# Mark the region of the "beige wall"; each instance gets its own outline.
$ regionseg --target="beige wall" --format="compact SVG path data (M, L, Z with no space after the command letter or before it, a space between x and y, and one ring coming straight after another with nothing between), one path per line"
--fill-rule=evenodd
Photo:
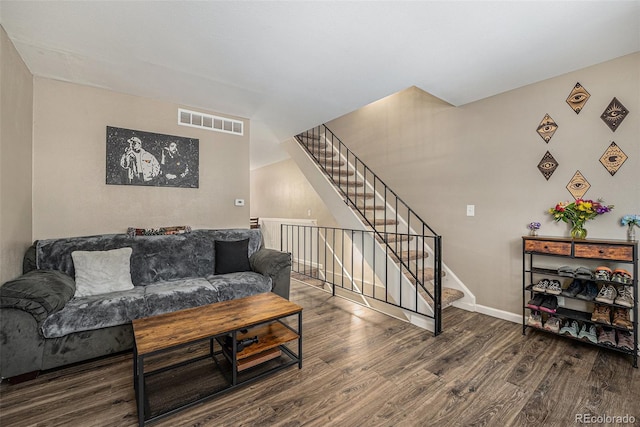
M33 233L34 239L125 232L128 227L157 227L177 225L188 225L198 228L249 227L249 121L244 121L245 136L239 136L181 126L177 126L177 105L165 102L122 94L100 89L41 78L34 80L34 114ZM198 189L110 185L105 183L106 126L112 126L199 139L200 176ZM245 207L234 207L235 198L246 199Z
M541 235L569 236L567 225L553 223L546 210L560 201L573 199L565 187L575 172L580 169L592 186L585 198L602 198L616 206L613 212L588 223L589 237L625 239L625 229L618 224L623 214L640 214L640 54L634 54L456 108L415 88L411 88L330 122L328 126L443 237L444 260L476 295L478 304L513 313L522 312L521 289L522 273L521 236L527 233L526 224L534 220L542 223ZM631 112L614 134L599 117L615 95ZM630 157L613 178L598 160L612 140ZM592 95L579 116L564 102L578 80ZM547 145L535 131L546 112L560 125L557 132ZM548 149L560 165L547 182L536 166ZM475 204L476 216L466 217L466 204ZM274 169L270 171L275 186L277 179L287 180ZM286 202L275 197L271 202L275 205ZM258 209L251 214L263 215Z
M3 28L0 26L0 283L18 276L22 270L22 259L25 249L31 244L32 234L32 121L33 99L33 77L18 54Z
M290 159L251 171L251 216L267 218L291 218L306 219L310 218L317 219L319 225L328 226L336 226L335 221L321 199L303 175L293 160Z

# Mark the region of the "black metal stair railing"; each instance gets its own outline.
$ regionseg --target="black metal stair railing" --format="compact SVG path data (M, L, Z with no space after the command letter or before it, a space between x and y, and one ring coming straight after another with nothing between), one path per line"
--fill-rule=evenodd
M433 310L435 314L436 334L441 332L441 300L442 284L441 237L382 180L325 125L320 125L297 135L296 139L327 175L333 184L341 193L345 202L356 212L375 234L378 241L386 247L390 253L399 263L408 276L429 295L433 302ZM427 289L424 264L421 269L418 262L410 262L412 256L425 255L425 245L429 240L433 258L433 290ZM411 239L417 239L414 252L402 250Z
M434 319L434 324L438 325L438 316L435 311L430 313L420 304L419 291L417 286L410 290L403 285L404 268L391 268L386 252L381 252L377 247L379 232L372 230L361 230L283 223L281 227L281 235L280 249L292 254L292 271L313 280L312 282L322 288L329 287L333 296L347 293L365 298L366 304L371 307L372 300L380 302L417 314ZM417 239L419 235L404 233L382 233L389 237L411 237ZM440 236L428 236L434 246L440 246ZM427 304L432 305L433 301L427 299ZM436 327L435 334L440 333Z

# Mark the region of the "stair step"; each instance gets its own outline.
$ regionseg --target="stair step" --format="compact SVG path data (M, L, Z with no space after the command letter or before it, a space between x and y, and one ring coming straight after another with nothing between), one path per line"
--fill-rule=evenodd
M405 235L389 234L385 236L387 237L377 237L375 238L380 242L385 243L383 242L389 243L402 242L409 241L413 240L414 236ZM384 232L383 235L384 236Z
M336 176L352 176L356 174L353 170L349 170L345 168L328 168L330 167L326 168L328 173L331 175Z
M316 158L329 158L334 157L336 156L336 152L332 151L322 150L317 150L313 149L315 150L311 150L311 154Z
M391 253L390 256L395 262L400 262L401 258L403 261L423 259L428 258L429 254L427 252L414 250L409 250L407 251L402 251L400 254L400 259L395 254Z
M374 225L374 226L387 225L397 225L398 223L399 222L393 219L376 218L375 220L372 218L368 218L368 221Z
M324 161L319 163L328 171L333 170L338 170L336 169L340 166L345 166L345 161L334 157L330 157L326 162Z
M358 209L367 211L371 211L375 210L380 211L385 209L385 207L384 206L369 204L364 205L360 204L358 204L357 207Z
M307 148L312 151L318 151L327 150L329 145L325 142L317 141L309 141L311 142L306 142L304 143Z
M425 285L426 287L426 282L430 282L434 279L435 275L433 268L426 268L423 270L419 270L416 272L416 276L417 276L419 280L422 280L424 273L424 277ZM415 285L416 284L416 280L414 279L412 275L407 272L406 275L410 282ZM443 278L446 274L444 270L442 270L441 275Z
M347 192L347 196L351 198L355 198L359 199L362 198L369 199L373 199L375 194L371 193L356 192L351 190L350 190Z
M363 187L365 183L358 181L356 181L352 179L350 180L346 177L338 177L338 179L333 178L335 179L333 180L338 184L342 186L355 187Z
M321 134L319 133L302 133L304 134L300 134L297 136L304 140L320 140L321 136Z
M445 287L441 287L441 304L443 309L449 306L454 302L464 297L464 293L462 291ZM429 306L433 307L433 300L422 287L418 287L418 291L423 297ZM433 294L433 284L429 284L426 286L429 292Z

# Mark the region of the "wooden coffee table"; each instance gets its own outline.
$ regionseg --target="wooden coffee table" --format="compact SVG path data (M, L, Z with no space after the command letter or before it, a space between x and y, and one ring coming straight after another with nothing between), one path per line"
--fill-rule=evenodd
M270 292L233 300L207 305L140 319L133 320L134 346L133 373L139 424L141 426L202 402L251 381L296 364L302 369L302 307ZM147 396L147 382L150 376L159 373L178 369L186 365L208 359L226 381L222 387L205 395L190 400L159 413L152 411ZM206 341L210 342L208 354L157 369L145 372L145 362L153 356L155 360L165 356L177 349ZM237 344L248 338L257 337L259 342L245 346L240 352ZM297 316L297 328L282 321L289 316ZM297 353L285 344L298 340ZM166 388L170 388L172 384L166 384Z

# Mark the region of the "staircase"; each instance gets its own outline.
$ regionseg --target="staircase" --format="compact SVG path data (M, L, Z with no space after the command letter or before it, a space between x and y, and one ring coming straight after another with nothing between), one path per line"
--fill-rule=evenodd
M372 232L375 237L373 251L383 252L389 264L393 264L401 277L396 285L400 289L415 289L417 300L407 303L412 307L408 310L403 301L395 301L394 305L403 308L409 321L432 330L437 334L441 331L441 310L453 304L462 308L471 309L475 304L475 298L455 275L441 262L441 238L376 175L325 126L321 125L295 136L295 141L287 141L287 149L342 226ZM372 270L386 282L395 282L395 274L391 274L392 280L388 280L390 268L387 264L383 268L373 265ZM414 314L423 314L432 319L426 323ZM316 270L314 276L316 280L324 280ZM418 309L421 305L426 307L425 313ZM401 292L395 298L404 299ZM364 247L362 253L370 253ZM448 286L441 286L444 280Z

